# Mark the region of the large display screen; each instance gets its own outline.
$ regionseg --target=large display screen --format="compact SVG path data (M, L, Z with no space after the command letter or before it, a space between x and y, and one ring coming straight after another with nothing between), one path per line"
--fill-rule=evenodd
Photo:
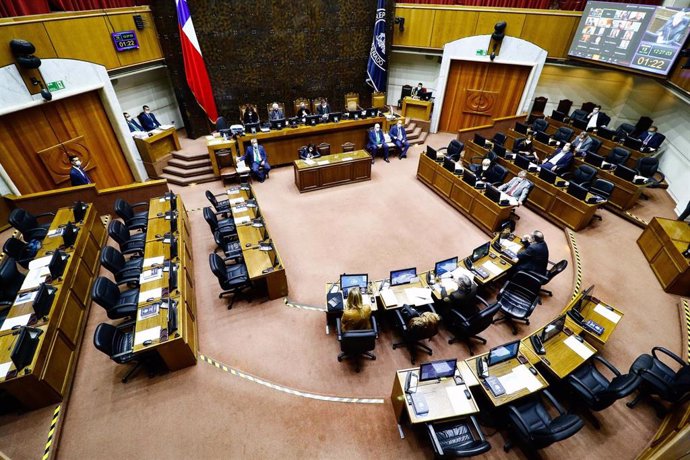
M690 8L674 8L591 1L587 4L569 51L570 56L587 59L661 75L668 74L690 32Z

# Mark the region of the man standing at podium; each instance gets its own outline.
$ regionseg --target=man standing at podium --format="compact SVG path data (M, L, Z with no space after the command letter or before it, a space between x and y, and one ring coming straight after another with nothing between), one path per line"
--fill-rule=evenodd
M397 147L400 153L399 156L400 159L406 158L406 155L410 145L407 139L406 132L402 122L403 121L399 119L396 124L392 126L389 133L392 140Z
M146 131L150 131L162 125L158 121L155 116L150 110L149 106L145 105L143 107L143 112L138 115L139 121L140 119L141 124Z
M70 175L71 186L76 186L88 184L93 182L88 175L85 170L82 169L81 164L80 158L77 156L69 156L70 164L71 162Z

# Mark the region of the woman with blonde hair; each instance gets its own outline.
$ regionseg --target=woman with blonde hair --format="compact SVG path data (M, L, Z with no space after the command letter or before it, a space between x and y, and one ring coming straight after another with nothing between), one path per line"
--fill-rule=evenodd
M371 329L371 323L370 319L371 315L371 308L367 305L363 305L362 298L359 288L355 287L350 289L347 298L347 304L341 319L341 326L343 331L354 330L360 330Z

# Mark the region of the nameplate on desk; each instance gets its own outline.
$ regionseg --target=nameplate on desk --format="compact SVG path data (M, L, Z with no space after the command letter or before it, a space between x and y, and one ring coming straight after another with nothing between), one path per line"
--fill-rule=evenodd
M245 202L244 198L235 198L227 200L229 201L227 202L232 206L236 205L240 203L244 203Z
M26 292L19 294L16 298L14 302L14 305L21 305L30 302L32 302L35 298L38 292L38 290L34 290L32 291Z
M600 303L595 306L593 310L598 314L604 317L613 323L617 323L621 319L621 315L620 315L611 309L604 305Z
M235 206L233 209L234 212L243 212L248 210L248 207L245 205L241 205L239 206Z
M154 268L152 269L143 271L140 276L140 281L139 279L140 284L145 284L143 283L159 280L163 278L163 268Z
M60 227L58 228L57 228L48 232L47 232L46 236L51 238L54 237L62 235L63 231L64 231L64 227Z
M159 304L154 304L139 309L138 314L138 320L143 320L151 317L156 316L159 314Z

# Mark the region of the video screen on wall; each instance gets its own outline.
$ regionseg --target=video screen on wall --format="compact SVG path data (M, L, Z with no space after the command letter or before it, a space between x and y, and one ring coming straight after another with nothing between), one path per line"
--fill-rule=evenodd
M667 75L681 50L690 32L690 8L674 8L644 5L633 5L620 3L589 1L586 6L569 51L569 56L586 59L661 75Z

